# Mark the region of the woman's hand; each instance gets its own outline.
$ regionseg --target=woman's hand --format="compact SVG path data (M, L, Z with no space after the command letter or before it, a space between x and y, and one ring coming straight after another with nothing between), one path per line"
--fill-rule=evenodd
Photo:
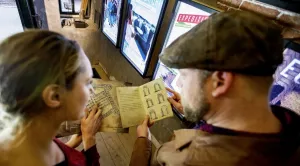
M102 111L96 106L94 106L92 110L93 111L88 112L88 110L86 110L86 115L81 121L81 128L83 143L84 149L85 151L96 144L95 137L96 134L99 130L101 126L101 115Z
M183 107L181 101L181 97L179 93L171 89L166 87L166 90L173 94L173 96L168 98L168 101L182 114L184 114L183 109Z
M144 120L142 124L137 127L137 135L138 139L140 137L144 137L149 139L150 141L151 139L151 135L149 133L149 127L151 127L154 123L152 120L150 123L150 119L148 115L147 116Z
M66 144L68 146L72 148L76 148L81 144L82 140L82 135L80 134L75 134L73 135L72 135L70 139Z

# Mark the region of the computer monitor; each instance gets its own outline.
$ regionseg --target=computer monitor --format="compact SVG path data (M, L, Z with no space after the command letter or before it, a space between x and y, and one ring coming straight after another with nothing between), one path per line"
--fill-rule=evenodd
M115 46L117 46L119 41L120 26L121 24L122 12L123 0L103 0L102 25L102 31Z
M163 15L165 10L167 0L157 0L153 1L145 0L128 0L126 16L123 31L121 46L121 53L138 72L143 76L147 75L147 71L149 64L154 44L156 39L157 33L160 27Z

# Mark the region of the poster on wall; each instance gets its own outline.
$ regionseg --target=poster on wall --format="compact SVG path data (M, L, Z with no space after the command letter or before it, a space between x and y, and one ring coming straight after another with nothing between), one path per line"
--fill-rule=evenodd
M283 53L284 59L283 63L278 67L274 75L274 83L273 83L270 95L270 103L274 105L279 105L283 107L288 108L300 114L300 45L299 45L295 43L290 43L284 51Z
M121 20L122 6L123 0L103 0L103 10L102 27L102 31L111 41L116 47L118 43L119 29Z
M176 6L175 11L172 22L169 29L168 34L165 41L164 47L168 46L181 35L187 32L195 26L208 18L212 13L217 12L217 11L207 7L194 2L186 1L183 0L178 2ZM180 92L180 86L178 86L177 81L179 77L179 73L177 69L174 69L166 67L163 63L159 62L158 62L155 73L152 79L163 78L165 85L170 88L178 92Z
M161 23L161 19L164 12L167 0L129 0L128 2L126 16L123 33L121 47L121 52L125 57L135 68L143 77L146 73L146 68L147 68L153 46L154 40L155 42L156 35Z

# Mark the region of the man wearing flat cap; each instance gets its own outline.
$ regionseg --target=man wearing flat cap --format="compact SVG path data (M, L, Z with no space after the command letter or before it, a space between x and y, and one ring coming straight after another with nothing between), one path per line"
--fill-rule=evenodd
M291 158L296 152L299 142L300 119L298 115L284 108L276 106L269 106L268 97L270 87L273 81L272 75L283 60L283 41L280 29L273 23L261 17L251 13L242 11L230 11L212 15L207 19L177 39L161 53L160 60L169 67L179 69L180 74L181 96L174 92L175 97L169 99L173 105L178 107L182 106L185 118L198 124L194 129L185 129L174 131L173 140L162 145L153 156L150 165L151 149L151 142L147 139L148 135L147 131L150 123L148 117L137 129L137 137L130 164L132 166L156 165L167 166L222 166L279 166L287 165ZM297 165L291 161L290 165Z

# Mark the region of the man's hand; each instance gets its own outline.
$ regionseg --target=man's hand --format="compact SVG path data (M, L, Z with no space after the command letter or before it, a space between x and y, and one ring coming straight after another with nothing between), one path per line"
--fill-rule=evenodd
M137 135L138 139L140 137L144 137L149 139L150 141L151 139L151 135L149 135L149 127L151 127L154 123L152 120L150 123L150 118L147 114L147 116L142 123L142 124L137 127Z
M183 107L181 101L181 97L179 93L171 89L166 87L166 90L173 94L173 96L168 98L168 101L182 114L184 114L183 109Z
M95 140L95 136L96 134L99 130L101 126L101 115L102 111L96 106L94 106L92 110L93 111L88 112L87 108L86 110L86 114L84 118L82 118L81 123L81 129L83 142L84 150L88 150L88 149L96 144Z
M77 147L81 144L82 140L82 135L80 134L76 134L72 135L70 140L66 143L66 145L72 148L76 148Z

